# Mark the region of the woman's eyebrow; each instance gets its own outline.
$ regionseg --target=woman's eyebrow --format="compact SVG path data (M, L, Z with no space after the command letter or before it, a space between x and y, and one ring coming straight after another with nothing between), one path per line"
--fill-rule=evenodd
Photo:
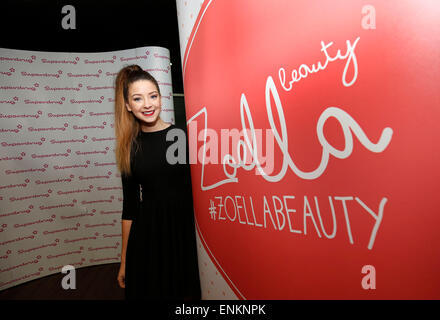
M140 93L134 92L136 93L132 93L131 96L132 97L136 95L142 95L142 93ZM158 94L158 91L153 91L148 93L149 95L154 94Z

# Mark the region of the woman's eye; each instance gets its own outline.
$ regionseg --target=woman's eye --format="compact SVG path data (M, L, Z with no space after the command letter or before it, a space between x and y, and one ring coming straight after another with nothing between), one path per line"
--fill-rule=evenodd
M140 98L134 98L133 100L136 102L140 101L142 99Z
M157 95L155 95L151 96L152 99L156 99L157 97Z

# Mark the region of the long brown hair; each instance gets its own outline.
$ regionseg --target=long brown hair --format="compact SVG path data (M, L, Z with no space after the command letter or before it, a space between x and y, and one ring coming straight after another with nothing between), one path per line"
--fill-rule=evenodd
M140 80L148 80L154 83L157 88L158 93L160 94L159 86L155 78L150 74L137 65L129 65L120 70L116 78L115 89L115 124L116 146L116 160L118 168L121 174L127 175L131 174L131 168L130 164L132 148L137 147L136 140L140 130L140 126L138 120L132 113L127 110L126 105L128 102L128 93L129 85L134 82Z

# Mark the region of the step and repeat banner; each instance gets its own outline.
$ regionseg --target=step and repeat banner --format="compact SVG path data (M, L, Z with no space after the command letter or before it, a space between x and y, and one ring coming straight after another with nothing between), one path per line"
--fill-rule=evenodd
M203 297L215 299L231 298L246 299L440 299L440 198L436 195L440 174L440 154L438 126L440 115L439 69L440 65L440 2L433 0L312 1L308 0L292 1L215 0L191 1L177 0L194 201Z
M174 114L169 50L161 47L142 47L122 51L91 53L74 53L44 52L0 49L0 290L44 276L60 272L65 265L80 267L120 261L121 239L122 187L115 160L114 105L114 88L116 75L120 69L129 64L137 64L157 78L161 90L163 106L161 116L165 121L174 123Z

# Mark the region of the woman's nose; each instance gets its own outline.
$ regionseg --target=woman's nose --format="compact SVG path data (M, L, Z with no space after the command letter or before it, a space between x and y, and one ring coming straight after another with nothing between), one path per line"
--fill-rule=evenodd
M151 100L150 99L146 99L145 102L145 107L148 108L154 107L153 106L153 104Z

